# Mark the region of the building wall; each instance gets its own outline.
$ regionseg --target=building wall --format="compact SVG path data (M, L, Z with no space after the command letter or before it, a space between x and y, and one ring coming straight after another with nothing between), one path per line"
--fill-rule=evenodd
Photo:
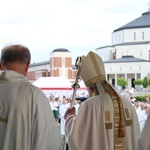
M112 45L121 44L119 43L124 43L124 30L120 30L122 31L113 32L112 35Z
M52 52L50 56L50 60L49 62L45 64L40 64L39 62L39 65L35 64L36 65L32 64L32 67L29 68L27 77L29 81L33 82L34 81L38 79L40 77L47 77L51 76L58 77L63 77L68 79L72 82L74 82L76 75L77 71L72 69L72 56L70 52L69 51L67 52Z
M103 61L112 60L113 58L113 53L115 53L116 52L115 47L108 47L110 46L104 48L97 50L96 49L96 53L100 56L101 56L101 57Z
M64 78L68 78L71 76L69 75L68 74L68 69L72 69L72 65L71 62L72 64L72 59L71 54L68 50L67 52L52 52L50 56L50 68L51 76L56 76L55 72L54 74L55 70L58 70L57 75L57 76L66 77Z
M28 71L31 72L37 70L35 71L42 70L50 70L50 64L48 63L49 64L38 65L37 67L35 62L35 66L29 67ZM33 65L33 64L32 63L32 65Z
M150 33L149 35L150 31L150 28L136 28L132 29L128 29L124 30L124 42L138 42L145 41L149 41L150 37Z
M138 45L134 44L136 45L127 45L115 46L116 48L116 58L121 58L123 56L127 55L131 55L137 58L143 59L145 60L149 60L149 51L150 47L149 47L150 45L148 44L136 44Z
M148 77L149 76L150 68L150 63L148 62L130 62L128 63L105 63L106 76L108 80L109 80L111 84L113 79L117 80L117 78L121 77L126 78L124 79L128 81L128 87L131 88L132 84L131 86L131 81L132 79L136 79L141 78L139 79L144 79L144 77ZM117 83L115 83L115 87L117 87Z
M116 59L122 58L122 56L131 55L137 58L145 60L150 61L150 41L149 44L150 38L150 27L146 27L144 28L138 27L140 28L125 29L118 31L113 32L112 35L112 46L116 53ZM128 86L132 88L133 80L139 78L143 79L145 77L150 77L150 62L146 62L145 61L141 62L137 62L129 63L131 62L119 63L105 63L106 76L108 80L112 83L113 83L115 82L114 86L118 87L116 82L118 77L124 77L128 82ZM96 53L101 56L104 61L108 61L111 60L111 55L112 51L110 46L106 47L102 47L96 50Z
M146 72L150 72L150 63L148 62L129 62L127 63L105 63L105 70L107 70L107 74L116 74L114 73L118 74L133 73L137 73L146 74Z
M150 37L150 28L134 28L130 29L126 29L118 31L112 33L112 45L113 45L129 42L138 42L145 41L149 41Z

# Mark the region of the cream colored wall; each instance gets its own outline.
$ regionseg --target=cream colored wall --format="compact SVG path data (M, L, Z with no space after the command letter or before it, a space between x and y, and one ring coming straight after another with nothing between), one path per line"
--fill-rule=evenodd
M107 61L112 59L112 55L115 51L115 47L107 47L102 49L96 50L96 52L100 57L101 55L101 57L103 61Z
M136 28L138 29L130 29L124 30L124 42L138 42L145 41L149 41L150 37L150 33L149 35L150 31L150 28L138 28L140 29ZM142 35L144 32L144 39L142 39ZM134 32L135 34L135 40L134 37Z
M149 41L150 37L150 28L135 28L131 29L127 29L118 31L112 33L112 45L123 43L128 42L138 42L145 41ZM142 35L144 32L144 38L143 40L143 35ZM135 35L135 40L134 37L134 33Z
M140 44L136 45L128 45L116 46L116 51L117 53L116 58L121 58L122 56L129 55L133 55L134 57L146 60L148 60L148 52L150 49L149 50L150 46L149 48L150 45L148 44Z
M118 76L117 79L119 76L120 74L125 77L126 75L126 79L128 82L128 87L131 88L131 80L132 78L137 79L137 75L139 76L140 74L140 78L143 79L144 77L148 77L148 75L150 72L150 63L148 62L134 62L136 63L132 62L134 63L106 63L104 64L105 66L106 73L107 75L110 74L109 76L109 80L111 84L112 83L112 79L115 79L115 76ZM117 82L115 86L117 87Z
M150 73L150 63L148 62L134 62L136 63L132 62L134 63L128 62L130 63L105 63L104 66L105 64L105 69L107 74L121 74L130 73L128 74L135 73L139 73L144 74L144 76L148 74L146 73Z
M112 45L119 44L124 42L124 31L122 29L121 31L113 32L112 35Z

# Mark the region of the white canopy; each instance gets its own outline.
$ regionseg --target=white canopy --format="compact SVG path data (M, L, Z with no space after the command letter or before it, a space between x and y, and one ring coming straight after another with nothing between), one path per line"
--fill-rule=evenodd
M69 82L70 81L62 77L40 77L39 79L32 83L34 85L40 88L46 95L48 98L51 94L55 94L55 95L57 94L58 96L62 96L64 95L68 97L69 96L72 94L72 90L71 83Z
M62 77L40 77L39 79L34 82L33 81L33 85L34 85L42 89L42 88L45 89L47 88L52 89L56 88L59 89L69 89L67 88L72 89L71 87L71 83L69 82L70 81Z
M40 88L46 95L48 98L51 94L56 95L62 97L64 94L66 97L70 97L73 94L72 83L67 80L66 78L60 77L40 77L39 79L32 83L34 85ZM77 95L79 96L80 95L87 94L86 86L85 86L83 81L80 81L79 83L80 87L77 91Z

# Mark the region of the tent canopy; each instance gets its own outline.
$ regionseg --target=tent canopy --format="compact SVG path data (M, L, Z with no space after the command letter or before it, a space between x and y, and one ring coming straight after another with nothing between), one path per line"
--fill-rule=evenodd
M64 89L72 90L71 83L69 82L70 81L62 77L40 77L39 79L34 82L33 81L33 85L34 85L40 88L41 89L53 89L53 90L57 89L64 90L62 89L66 90Z
M39 79L32 83L34 85L39 88L44 92L47 97L48 97L52 94L57 95L61 97L64 95L67 97L70 97L73 93L72 83L67 80L66 78L60 77L40 77ZM87 95L87 91L83 81L81 81L80 83L79 81L80 88L78 89L76 94L79 95L83 95L83 93L86 93Z

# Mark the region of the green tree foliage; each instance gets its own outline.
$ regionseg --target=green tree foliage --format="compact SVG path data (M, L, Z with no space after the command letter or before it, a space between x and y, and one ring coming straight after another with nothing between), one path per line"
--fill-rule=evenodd
M117 85L121 86L123 90L126 86L127 86L128 82L124 80L126 79L123 78L118 78L117 81Z
M143 80L141 79L136 79L138 80L134 80L134 85L138 85L137 86L139 90L139 86L141 86L143 82Z
M148 81L150 87L150 78Z
M142 84L145 89L148 87L149 83L148 78L146 77L144 77Z

